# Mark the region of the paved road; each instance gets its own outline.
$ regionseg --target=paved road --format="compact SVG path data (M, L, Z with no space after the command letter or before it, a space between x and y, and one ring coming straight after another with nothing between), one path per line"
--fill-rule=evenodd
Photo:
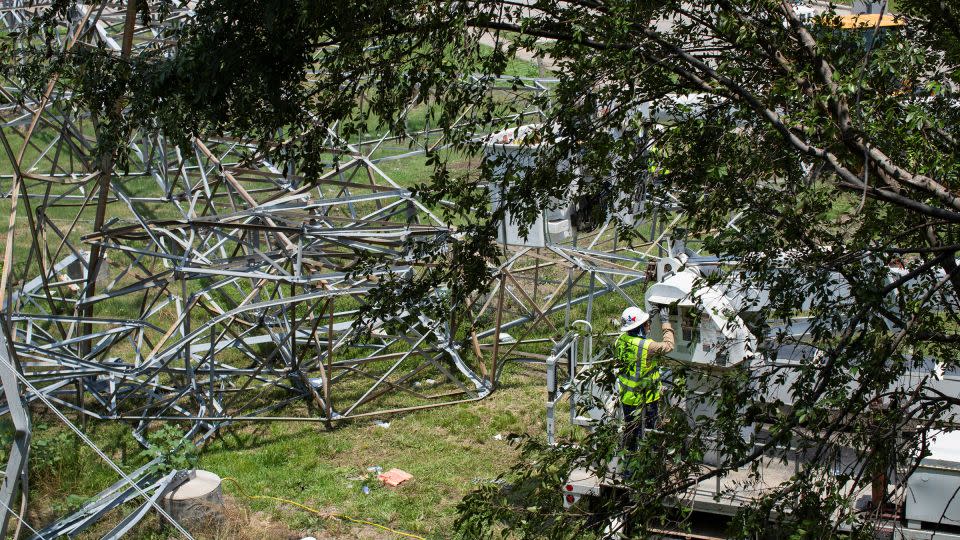
M831 4L830 2L818 0L810 0L812 1L803 2L803 4L818 10L821 13L828 10ZM852 13L852 8L850 5L835 3L832 5L839 15L848 15Z

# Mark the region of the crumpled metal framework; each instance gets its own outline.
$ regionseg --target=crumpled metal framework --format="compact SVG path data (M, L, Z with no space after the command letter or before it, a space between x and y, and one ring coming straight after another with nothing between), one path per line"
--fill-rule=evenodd
M417 275L427 264L411 255L410 242L448 240L457 232L381 169L380 163L417 154L423 149L395 143L389 135L350 145L328 129L330 151L328 172L311 181L264 159L251 160L254 144L224 137L192 140L187 147L176 147L161 133L131 133L126 149L130 171L100 169L110 161L97 154L92 118L71 101L72 92L53 75L43 95L35 95L18 80L0 80L0 151L8 165L0 169L0 181L10 208L0 294L9 346L0 351L0 375L6 396L1 412L13 417L18 435L2 489L3 537L26 462L30 431L27 409L35 402L97 420L127 422L141 444L156 422L177 422L190 427L185 436L199 445L224 426L245 421L298 420L326 423L451 404L488 397L506 361L538 359L528 346L560 340L563 333L548 316L564 309L566 330L572 325L571 309L585 302L589 322L595 297L612 292L635 304L627 287L646 279L645 263L674 223L649 223L646 246L619 245L609 223L585 238L543 248L506 246L505 262L492 266L493 292L473 300L468 321L435 320L421 313L388 314L364 327L356 324L366 294L385 276ZM177 477L154 472L152 463L129 473L74 513L35 532L37 538L78 534L121 505L150 495L106 536L119 537L129 531ZM97 46L123 54L125 27L133 52L165 41L164 27L141 27L121 3L76 4L61 24L60 47ZM18 0L6 0L0 18L8 30L28 21L42 9ZM546 92L552 81L530 79L519 91ZM182 7L165 20L165 25L182 24L192 13ZM358 260L378 260L375 272L352 272ZM501 333L510 330L520 338L503 344ZM489 82L516 91L514 80ZM527 337L549 327L552 338Z

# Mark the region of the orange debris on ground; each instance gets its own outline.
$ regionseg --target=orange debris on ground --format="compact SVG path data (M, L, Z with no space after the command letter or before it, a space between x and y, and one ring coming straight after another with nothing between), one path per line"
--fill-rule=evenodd
M383 483L392 487L395 487L404 482L413 478L411 474L397 468L393 468L386 472L378 475L378 479Z

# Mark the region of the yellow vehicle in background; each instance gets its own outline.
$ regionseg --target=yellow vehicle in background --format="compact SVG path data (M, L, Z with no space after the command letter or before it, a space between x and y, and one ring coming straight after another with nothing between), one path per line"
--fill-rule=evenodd
M867 30L877 28L893 28L906 26L905 20L897 15L889 14L855 14L839 16L839 27L846 30L855 29L862 29Z

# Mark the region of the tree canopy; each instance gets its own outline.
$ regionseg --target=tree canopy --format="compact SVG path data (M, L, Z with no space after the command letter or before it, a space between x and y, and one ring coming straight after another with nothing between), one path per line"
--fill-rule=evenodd
M773 492L751 502L734 522L736 536L753 536L772 518L801 535L827 536L840 520L867 535L874 522L851 510L849 498L892 462L906 469L923 456L925 429L949 424L960 397L941 393L928 382L958 367L960 217L957 89L960 58L960 8L937 0L901 0L897 5L900 27L842 30L834 13L804 20L787 0L431 1L201 0L171 49L156 47L125 60L103 50L23 49L6 40L11 68L40 83L53 70L73 80L82 104L109 120L99 144L115 144L129 128L154 129L185 140L200 133L256 140L259 152L290 163L307 178L323 173L316 151L330 144L329 128L348 140L374 124L405 135L404 112L414 105L428 104L431 124L442 130L442 142L427 153L434 175L416 188L422 199L442 206L460 233L420 250L438 264L413 282L386 283L374 302L379 309L418 309L415 291L441 284L451 287L451 310L488 284L486 260L497 258L496 225L505 209L531 222L552 198L570 197L572 187L615 210L683 212L689 237L729 264L716 280L735 279L770 292L755 323L758 336L770 334L765 322L810 315L810 328L801 339L823 353L797 371L792 407L769 401L761 390L786 376L776 370L749 374L734 370L716 382L717 418L672 422L662 434L648 439L632 483L633 504L601 510L625 515L642 530L684 519L665 505L698 481L788 451L808 454L808 465ZM611 423L579 441L552 447L526 440L521 461L509 476L523 502L508 501L499 487L481 488L462 504L461 532L469 536L493 535L503 525L521 537L579 537L597 516L562 512L558 488L568 468L610 453L615 437ZM492 170L462 175L447 167L452 157L478 154L485 134L532 105L544 114L536 160L502 186L506 207L491 212L485 190ZM511 99L488 91L491 78L501 76L520 49L552 59L558 81L547 94ZM840 447L853 449L865 466L839 475L830 468ZM138 3L142 19L163 18L166 2ZM665 111L682 120L655 128L642 110ZM698 460L711 447L724 456L719 467L705 471ZM773 334L760 347L769 354L797 337ZM931 374L909 389L896 384L906 372ZM749 426L760 426L767 436L760 443L739 436ZM603 193L626 193L649 202L643 208ZM54 2L53 10L69 10L69 2ZM118 102L126 104L122 116L112 113Z

